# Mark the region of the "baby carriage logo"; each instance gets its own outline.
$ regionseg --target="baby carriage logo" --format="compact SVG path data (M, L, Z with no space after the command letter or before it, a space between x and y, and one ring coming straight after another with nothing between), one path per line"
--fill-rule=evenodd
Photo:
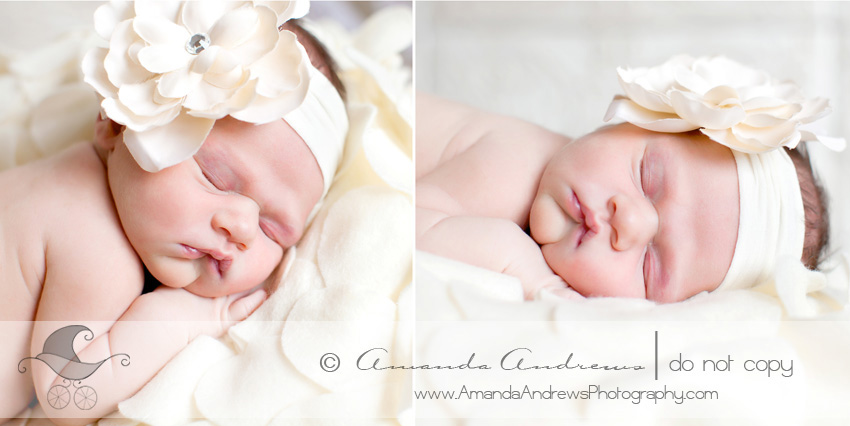
M89 386L82 385L82 381L90 376L104 363L111 358L120 356L127 357L119 362L124 366L130 365L130 356L124 353L112 355L96 363L86 363L81 361L73 349L73 342L77 335L83 332L88 332L83 337L90 342L95 334L87 327L80 325L70 325L53 332L45 341L42 352L35 357L28 357L21 360L17 366L20 373L26 372L26 368L21 365L26 359L41 360L68 383L64 385L59 384L51 387L47 393L47 403L55 409L63 409L70 403L71 397L70 385L75 389L73 397L75 405L82 410L88 410L94 407L97 401L97 395L94 389Z

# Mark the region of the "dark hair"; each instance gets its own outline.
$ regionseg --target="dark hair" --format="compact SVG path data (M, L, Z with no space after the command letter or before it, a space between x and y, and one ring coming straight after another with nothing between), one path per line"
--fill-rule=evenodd
M802 143L797 148L792 150L786 149L795 166L800 186L804 209L806 226L803 251L801 261L811 270L816 270L826 256L829 239L829 220L826 195L817 177L813 171L808 153Z
M307 52L313 66L325 75L330 81L339 93L344 101L346 97L346 91L344 86L338 75L338 68L336 63L330 55L325 46L300 24L300 20L295 19L288 21L279 27L279 30L287 30L293 32Z

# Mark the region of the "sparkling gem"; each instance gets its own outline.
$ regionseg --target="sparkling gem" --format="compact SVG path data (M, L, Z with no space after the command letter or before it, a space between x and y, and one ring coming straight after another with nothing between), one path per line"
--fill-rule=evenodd
M192 36L187 42L185 47L188 53L195 55L200 54L204 50L210 45L210 40L208 35L203 33L199 33Z

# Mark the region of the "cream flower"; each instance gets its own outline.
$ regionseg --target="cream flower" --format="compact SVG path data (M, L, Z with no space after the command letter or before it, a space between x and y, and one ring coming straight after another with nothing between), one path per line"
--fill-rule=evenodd
M780 82L762 71L751 69L724 57L702 57L676 56L658 67L630 69L617 68L619 80L627 95L614 97L604 119L608 121L615 117L652 131L677 133L698 129L713 140L738 151L750 153L766 152L781 147L793 148L802 140L818 140L833 149L843 149L844 139L817 136L800 128L804 124L817 120L830 112L828 100L821 98L806 99L795 84L788 82Z
M289 19L301 17L309 7L306 0L266 2L204 0L200 1L165 1L113 2L100 7L95 14L95 30L109 42L109 47L91 50L82 61L85 80L104 98L100 106L111 119L125 126L124 142L142 168L154 172L188 159L199 149L217 119L230 115L242 121L260 124L279 119L300 105L307 93L309 59L293 33L278 30L278 26Z

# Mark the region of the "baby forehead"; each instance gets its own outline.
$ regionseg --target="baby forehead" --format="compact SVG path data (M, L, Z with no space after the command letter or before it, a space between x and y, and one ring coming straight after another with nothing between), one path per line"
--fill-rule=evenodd
M263 124L256 124L244 122L227 117L217 121L214 127L201 147L198 154L209 156L216 161L233 165L276 164L285 165L290 162L313 157L312 152L303 139L283 119Z
M617 145L624 149L639 146L648 145L671 148L675 150L683 150L682 154L695 154L699 156L701 151L718 152L727 153L729 160L733 159L730 149L718 143L712 141L705 135L697 131L674 133L653 132L627 123L603 126L574 140L591 148L595 145L600 148L610 148L610 145Z

